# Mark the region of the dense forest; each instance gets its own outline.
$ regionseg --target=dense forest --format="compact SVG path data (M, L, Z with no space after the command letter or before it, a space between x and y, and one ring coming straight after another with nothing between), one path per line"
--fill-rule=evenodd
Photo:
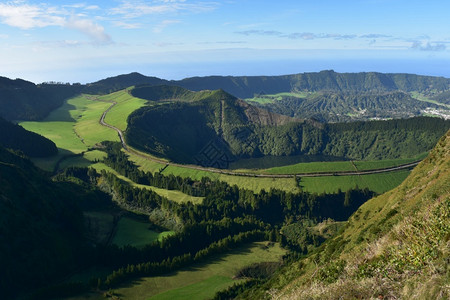
M87 264L90 258L91 249L84 237L84 222L82 212L83 205L91 205L105 201L106 195L99 191L95 191L69 182L57 183L50 180L49 175L37 168L28 160L0 147L0 251L0 288L3 299L11 299L18 294L44 286L53 281L74 271Z
M365 120L373 118L386 119L397 118L406 118L420 115L425 108L438 108L439 105L425 102L414 99L408 93L395 91L395 92L372 93L338 92L319 92L310 94L303 97L297 97L293 95L279 96L281 99L274 100L264 104L252 101L250 103L277 113L293 117L306 119L312 118L322 122L339 122L359 120ZM444 99L444 93L440 98Z
M0 146L10 149L22 151L26 155L32 157L45 157L52 156L57 154L58 150L55 144L50 140L40 135L33 132L28 131L19 125L14 124L9 122L5 120L0 117Z
M356 160L401 158L412 157L431 149L435 143L450 126L450 122L442 119L422 117L385 121L321 124L317 122L289 119L276 114L271 114L243 105L241 101L222 91L218 91L205 99L189 103L170 103L162 105L142 107L129 116L126 140L130 145L158 156L166 157L176 162L199 164L205 166L221 167L220 161L230 161L247 157L298 155L324 155Z

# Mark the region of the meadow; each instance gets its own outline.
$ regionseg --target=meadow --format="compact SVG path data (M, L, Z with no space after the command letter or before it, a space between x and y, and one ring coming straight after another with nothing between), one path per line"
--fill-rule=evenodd
M259 95L252 98L248 98L244 100L246 101L255 102L262 104L272 103L283 99L283 97L305 98L313 93L307 92L294 92L296 93L290 92L282 92L282 93L263 95Z
M226 254L214 255L206 259L202 262L183 268L178 271L161 276L149 277L144 277L124 285L110 292L124 299L153 299L189 299L193 300L208 299L212 298L217 291L222 290L238 282L234 277L240 269L255 263L266 262L277 262L287 252L277 244L267 246L268 242L255 242L230 251ZM96 300L104 299L103 295L95 294L87 294L82 296L70 298L70 300L79 300L83 299Z
M168 190L151 186L146 185L138 184L132 181L128 178L118 173L110 167L102 163L96 163L90 166L100 172L104 170L113 174L117 177L130 184L135 187L148 189L152 190L161 196L165 197L172 201L179 203L187 202L191 202L194 204L198 204L203 201L203 197L197 197L191 196L176 190Z
M141 107L146 105L149 101L142 99L133 97L129 93L130 88L123 90L106 95L97 97L98 100L110 102L118 102L108 113L105 118L105 122L118 128L123 131L127 129L127 117L134 111Z

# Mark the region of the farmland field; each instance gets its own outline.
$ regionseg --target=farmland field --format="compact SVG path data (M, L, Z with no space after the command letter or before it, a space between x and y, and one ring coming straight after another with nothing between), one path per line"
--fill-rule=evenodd
M132 96L128 93L129 89L125 89L114 93L103 96L98 97L99 100L112 102L114 101L118 103L108 112L105 118L105 122L118 128L122 130L122 131L126 130L127 124L127 116L135 110L147 104L147 100L136 98Z
M91 166L91 167L95 168L99 173L102 170L112 173L119 178L127 182L135 187L142 188L150 189L152 190L161 196L168 198L170 200L178 203L191 202L194 204L198 204L203 201L203 197L196 197L185 194L180 191L174 190L168 190L151 186L137 184L132 181L128 178L118 173L113 169L106 165L102 163L97 163Z
M328 193L337 192L339 189L343 191L353 188L358 187L362 189L367 188L380 194L392 189L400 184L409 175L410 171L406 170L399 171L393 172L356 176L337 176L315 177L302 177L300 183L301 186L304 191L315 193Z
M163 276L149 277L144 277L124 285L113 292L118 295L123 299L185 299L187 298L193 300L208 299L214 296L215 292L226 288L234 284L236 280L232 279L240 269L251 264L261 262L275 262L280 260L281 256L286 252L276 244L272 246L266 247L267 242L257 242L230 251L226 254L215 255L210 257L204 261ZM78 300L85 299L96 300L104 299L103 296L96 294L88 294L78 297L70 298L70 300Z
M282 100L283 97L287 97L304 98L311 94L312 93L306 92L295 92L297 93L289 92L284 92L282 93L266 95L260 95L256 96L253 98L249 98L245 99L245 101L256 102L261 104L272 103L279 100Z

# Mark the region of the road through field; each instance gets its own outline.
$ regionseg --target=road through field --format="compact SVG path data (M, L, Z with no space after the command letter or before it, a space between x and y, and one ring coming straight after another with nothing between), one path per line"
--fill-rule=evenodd
M304 177L313 177L336 176L341 176L364 175L384 173L407 169L410 169L416 166L421 161L417 161L392 167L359 171L346 171L324 172L299 173L293 174L256 174L240 172L235 172L228 170L209 168L193 165L188 165L173 163L144 154L135 150L126 144L122 130L105 122L106 114L118 103L114 101L107 101L96 98L91 98L92 100L112 103L103 113L99 121L100 124L116 131L120 138L124 150L128 152L148 160L166 165L166 166L173 166L221 174L236 176L252 177L275 178L283 178Z

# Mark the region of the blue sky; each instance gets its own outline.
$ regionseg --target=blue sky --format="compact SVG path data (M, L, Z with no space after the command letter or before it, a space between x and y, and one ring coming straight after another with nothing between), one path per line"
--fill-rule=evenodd
M146 75L170 79L210 75L277 75L333 69L340 72L378 71L383 72L403 72L450 77L450 1L436 0L421 1L411 0L313 0L281 1L229 0L222 1L170 0L144 1L140 0L82 1L44 1L18 0L0 2L0 76L26 79L37 83L45 81L90 82L110 76L137 71Z

